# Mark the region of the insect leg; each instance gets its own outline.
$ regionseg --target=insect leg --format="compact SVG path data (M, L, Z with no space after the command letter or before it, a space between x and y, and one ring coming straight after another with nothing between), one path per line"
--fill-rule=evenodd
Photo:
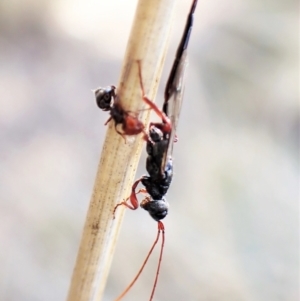
M141 177L141 178L135 181L132 187L132 190L130 195L126 200L119 203L115 206L113 213L113 218L115 218L115 213L118 207L123 205L124 206L132 210L136 210L139 206L139 203L136 195L139 193L147 193L146 189L140 189L140 190L136 192L135 190L139 183L144 177ZM127 202L130 201L130 203Z
M104 125L107 125L110 121L112 119L111 115L107 121L106 121Z
M163 120L163 123L164 125L162 130L165 132L170 132L171 130L171 122L170 120L165 113L160 110L156 104L149 99L146 95L143 84L142 77L141 64L141 60L138 60L137 63L138 63L139 73L140 86L141 86L143 100L149 105L151 109L153 109L158 116Z

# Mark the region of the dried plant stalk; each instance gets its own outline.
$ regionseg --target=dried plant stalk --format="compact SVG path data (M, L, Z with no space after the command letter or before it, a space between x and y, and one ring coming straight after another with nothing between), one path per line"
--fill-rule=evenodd
M124 212L123 208L118 209L117 214L114 220L112 214L114 206L128 196L134 179L143 143L141 135L127 139L126 145L123 138L115 132L114 122L110 122L103 148L92 195L81 240L67 300L72 301L88 301L101 300L105 286ZM142 100L138 76L138 67L136 61L141 58L142 64L143 80L146 92L152 100L155 96L169 40L170 31L174 8L175 0L139 0L134 22L129 40L118 87L118 94L123 107L127 110L134 112L146 107ZM147 125L150 110L142 110L139 118Z

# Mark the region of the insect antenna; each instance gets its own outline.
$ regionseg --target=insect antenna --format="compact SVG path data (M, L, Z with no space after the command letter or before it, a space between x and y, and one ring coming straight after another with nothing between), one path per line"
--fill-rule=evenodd
M158 224L158 235L159 237L159 233L162 232L162 240L160 252L158 265L157 268L156 275L152 291L150 298L150 301L152 301L155 291L157 283L160 270L161 263L162 259L164 246L165 240L165 232L163 223L159 221Z
M155 292L156 286L158 279L160 269L163 253L165 238L164 226L162 222L158 221L158 229L157 236L140 269L137 274L132 281L127 287L121 294L121 295L114 300L115 301L120 301L127 293L132 287L138 279L147 263L158 241L159 241L160 235L162 232L162 242L160 252L159 260L157 269L155 279L150 298L150 301L152 300Z

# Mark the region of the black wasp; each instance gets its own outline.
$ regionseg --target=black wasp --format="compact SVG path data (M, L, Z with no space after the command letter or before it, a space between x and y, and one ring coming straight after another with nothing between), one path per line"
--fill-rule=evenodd
M154 220L158 222L158 231L156 239L137 275L125 290L115 301L121 300L133 285L140 275L160 237L162 231L162 242L156 275L150 298L151 301L153 298L158 278L162 257L165 237L164 232L164 226L161 221L168 213L169 206L165 197L171 183L173 174L173 164L172 159L173 145L176 140L176 133L183 96L184 84L184 77L187 64L187 48L192 29L195 9L198 1L194 0L191 7L184 30L166 86L164 96L164 102L161 116L165 116L160 123L150 123L149 128L149 138L147 142L146 149L148 155L146 163L146 168L149 176L143 176L134 182L130 196L124 201L115 206L114 213L119 206L123 205L133 210L137 209L139 205L137 197L138 192L148 194L140 204L140 206L147 211ZM139 75L141 88L143 95L143 100L147 103L151 102L145 94L142 80L141 61L138 61L139 67ZM146 187L136 191L137 186L140 182Z

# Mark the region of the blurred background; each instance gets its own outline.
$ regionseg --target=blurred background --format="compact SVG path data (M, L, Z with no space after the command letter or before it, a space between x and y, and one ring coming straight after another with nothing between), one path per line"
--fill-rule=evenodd
M242 301L299 301L299 86L298 1L243 0L212 1L199 1L189 49L189 63L185 97L178 132L179 141L174 150L175 176L167 197L171 206L169 215L164 221L166 229L166 245L157 291L154 299L158 301L210 301L219 300ZM91 89L117 83L137 1L27 0L0 1L0 201L0 300L11 301L65 300L67 294L106 130L104 123L109 117L97 108ZM130 282L140 266L156 236L157 226L145 211L126 212L123 227L103 300L112 301ZM185 22L191 1L178 0L174 26L167 60L157 100L161 104L164 87ZM158 250L136 285L124 300L149 300L157 263ZM137 177L145 173L145 150L143 152Z

